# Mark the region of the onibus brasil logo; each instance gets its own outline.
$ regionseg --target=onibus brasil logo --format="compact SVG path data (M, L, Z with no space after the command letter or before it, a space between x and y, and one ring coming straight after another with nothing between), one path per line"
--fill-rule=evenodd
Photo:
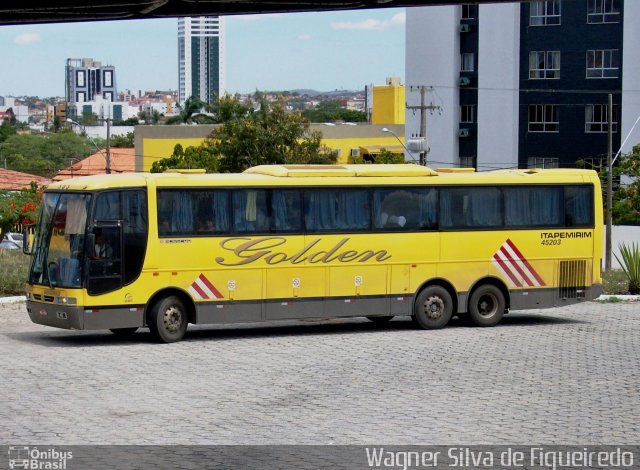
M9 464L9 469L50 470L63 470L67 469L67 462L73 458L72 451L60 451L53 448L41 449L37 447L21 446L10 446L8 450Z

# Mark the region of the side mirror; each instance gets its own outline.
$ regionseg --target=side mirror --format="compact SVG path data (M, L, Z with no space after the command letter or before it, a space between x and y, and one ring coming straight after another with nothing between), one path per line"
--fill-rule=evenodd
M24 254L31 255L33 251L33 247L35 242L36 232L36 227L35 223L31 224L27 224L23 226L22 235L23 233L23 244L22 249Z

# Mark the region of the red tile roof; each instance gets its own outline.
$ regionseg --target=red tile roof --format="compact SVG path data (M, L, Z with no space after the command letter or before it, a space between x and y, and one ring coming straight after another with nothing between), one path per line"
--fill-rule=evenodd
M46 178L39 176L0 168L0 190L5 190L16 191L30 188L32 180L34 181L40 186L45 186L51 183L51 179Z
M93 175L106 173L106 156L105 149L84 159L65 169L59 171L57 175L52 179L55 181L59 181L76 177ZM126 173L135 171L135 148L112 148L110 151L111 173Z

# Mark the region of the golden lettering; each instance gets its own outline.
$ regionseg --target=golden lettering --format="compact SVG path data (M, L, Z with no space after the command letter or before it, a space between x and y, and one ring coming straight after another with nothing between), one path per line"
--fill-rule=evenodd
M236 261L220 256L215 259L218 264L226 266L243 266L263 259L268 265L276 265L287 262L294 264L300 264L306 262L313 264L324 264L338 261L342 263L356 262L363 262L373 259L378 262L386 261L392 257L386 250L373 251L369 249L361 252L352 249L341 251L350 240L350 238L343 238L328 250L313 250L323 239L314 239L307 244L299 251L291 255L283 251L275 251L276 248L286 243L287 239L283 237L269 237L253 239L248 237L235 237L224 240L220 244L221 249L232 252L237 259Z

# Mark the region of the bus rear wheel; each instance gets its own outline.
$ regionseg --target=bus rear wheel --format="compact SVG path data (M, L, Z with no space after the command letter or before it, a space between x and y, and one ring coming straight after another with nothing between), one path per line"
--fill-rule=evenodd
M422 329L437 329L442 328L447 325L451 318L453 313L453 302L451 296L447 290L440 286L434 285L423 289L418 295L415 302L413 319Z
M148 324L151 333L154 339L159 342L169 343L179 341L183 338L187 328L188 323L187 312L183 302L176 296L168 296L159 300L152 308L149 313Z
M480 286L474 290L469 302L468 319L474 324L478 326L485 327L493 326L500 322L505 310L505 299L501 290L497 287L491 284L486 284Z

